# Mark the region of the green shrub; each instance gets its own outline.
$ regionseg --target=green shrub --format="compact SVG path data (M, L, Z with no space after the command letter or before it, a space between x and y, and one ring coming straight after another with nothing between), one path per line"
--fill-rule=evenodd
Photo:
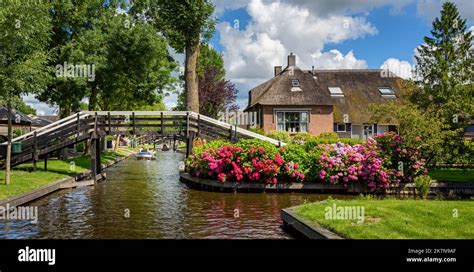
M291 139L289 133L285 131L269 131L269 132L264 135L271 138L272 138L276 140L281 141L287 143L289 143Z
M230 141L218 139L220 140L214 140L198 146L193 147L193 153L196 154L200 154L204 152L204 151L208 149L217 150L219 147L227 145L231 145Z
M337 133L335 132L326 132L319 134L317 137L321 139L338 139L339 137Z
M416 177L415 177L414 181L416 189L417 195L422 198L426 198L426 197L430 191L430 185L432 181L431 177L427 175L421 175Z
M261 135L265 135L265 131L264 133L263 129L259 128L249 128L251 129L247 129L250 131Z
M308 133L298 133L298 134L292 137L291 138L291 142L289 143L303 145L309 140L316 136L313 136Z
M244 139L240 140L235 144L233 146L241 148L245 150L249 150L251 148L257 149L260 147L264 149L270 157L271 156L275 156L278 152L279 154L279 148L273 144L262 140L256 139Z

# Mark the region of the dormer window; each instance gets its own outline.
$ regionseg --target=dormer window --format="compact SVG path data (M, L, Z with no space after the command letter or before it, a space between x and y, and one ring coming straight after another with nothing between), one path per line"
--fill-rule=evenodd
M344 94L341 88L339 87L328 87L330 93L332 97L344 97Z
M392 88L388 87L378 87L379 91L382 96L382 97L391 98L396 98L395 93Z
M300 87L301 85L300 86L300 81L297 79L293 79L292 82L292 87Z

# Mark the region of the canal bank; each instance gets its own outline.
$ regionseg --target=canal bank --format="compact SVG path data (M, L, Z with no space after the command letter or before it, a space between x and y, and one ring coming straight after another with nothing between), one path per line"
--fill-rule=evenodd
M68 176L49 183L45 185L35 189L0 201L0 207L4 207L8 204L12 208L25 204L38 199L59 190L66 189L75 188L85 186L91 186L95 185L95 181L100 181L106 178L106 174L104 173L98 175L94 178L92 175L90 170L85 170L80 173ZM102 164L102 168L106 169L130 157L134 153L129 152L125 155L106 162ZM33 172L30 174L34 174Z
M207 191L226 192L250 192L254 193L271 192L279 193L296 192L308 193L331 194L347 194L351 195L368 194L374 193L366 184L356 183L351 183L346 186L342 184L338 184L299 182L270 184L253 182L236 182L228 181L224 183L214 180L199 178L192 176L188 173L181 173L180 176L181 181L194 189ZM474 195L474 183L459 183L437 182L432 182L430 185L429 194L437 196L452 198L468 198ZM391 185L383 194L389 195L412 196L417 196L416 184L412 183L407 183L398 185Z

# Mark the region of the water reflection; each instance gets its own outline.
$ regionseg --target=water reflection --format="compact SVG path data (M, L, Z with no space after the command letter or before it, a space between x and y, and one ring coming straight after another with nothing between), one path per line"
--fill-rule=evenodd
M55 239L92 238L145 239L149 238L188 239L214 238L225 239L249 239L268 238L284 239L289 238L281 228L280 209L300 204L306 201L316 201L324 199L327 195L297 194L282 194L266 193L260 194L203 192L189 189L179 181L178 163L182 158L182 153L164 152L157 161L139 161L129 159L107 170L107 181L100 183L96 186L60 191L29 204L39 206L39 222L35 224L28 222L0 222L0 238L14 239L21 238L51 238Z

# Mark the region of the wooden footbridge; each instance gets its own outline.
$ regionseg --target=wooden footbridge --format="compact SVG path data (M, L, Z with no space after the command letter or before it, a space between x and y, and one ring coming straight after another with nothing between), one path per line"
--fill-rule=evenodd
M83 111L21 136L13 139L11 143L21 143L21 153L12 153L11 166L32 162L36 172L36 165L39 160L45 160L45 167L47 167L47 159L52 153L67 147L86 141L90 141L91 167L92 173L96 175L101 173L100 150L104 136L111 135L146 137L154 140L159 139L174 139L186 143L186 156L190 155L195 137L203 138L208 140L221 138L236 141L240 139L257 138L280 146L284 143L241 128L237 126L228 124L194 112L164 111ZM5 168L6 144L2 142L0 156L0 169Z

